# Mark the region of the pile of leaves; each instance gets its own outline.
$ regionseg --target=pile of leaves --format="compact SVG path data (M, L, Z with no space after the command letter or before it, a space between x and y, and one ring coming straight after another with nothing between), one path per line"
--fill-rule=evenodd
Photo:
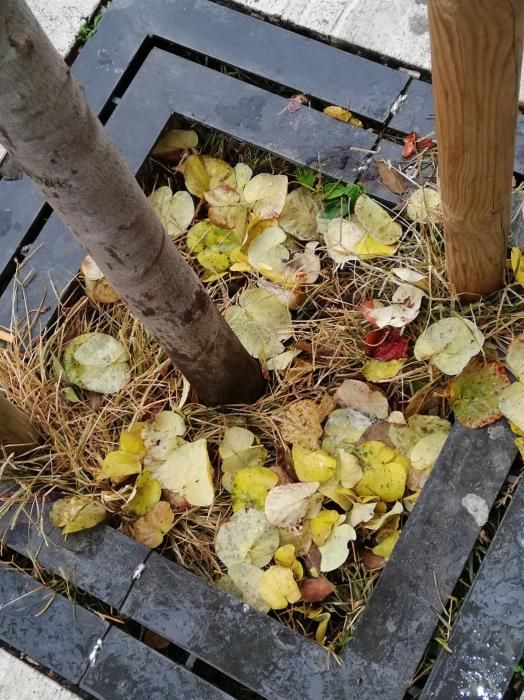
M440 454L454 419L474 429L506 416L511 422L519 449L524 454L524 347L520 250L513 250L510 282L498 298L461 308L445 281L438 192L434 182L418 188L399 170L384 162L380 174L406 195L402 207L391 213L367 195L362 185L327 182L311 171L258 172L246 162L229 163L219 157L199 153L197 131L176 129L167 133L152 151L170 177L150 194L150 200L169 235L195 267L248 353L259 359L269 383L268 393L257 404L218 412L201 406L185 381L125 307L91 258L84 261L81 276L87 297L66 305L65 316L50 336L22 356L17 340L3 352L0 378L9 395L28 412L50 438L33 460L6 463L5 474L17 480L23 493L55 493L50 519L67 534L91 527L115 515L122 529L149 547L157 547L261 612L275 611L285 623L338 650L350 633L381 569L392 554L406 520Z

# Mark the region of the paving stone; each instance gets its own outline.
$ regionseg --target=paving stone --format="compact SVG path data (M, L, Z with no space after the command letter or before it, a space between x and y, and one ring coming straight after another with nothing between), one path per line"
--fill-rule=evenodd
M448 643L452 653L442 650L434 666L422 693L421 700L460 700L471 697L496 698L504 697L515 667L521 658L524 648L524 543L522 535L524 531L524 484L520 483L513 495L511 502L495 535L480 568L454 623Z
M78 683L87 666L89 654L98 639L103 637L109 625L97 615L74 604L66 598L51 591L27 575L9 568L4 564L0 570L0 639L57 673L72 683Z
M340 682L339 666L331 661L325 650L271 618L259 614L253 609L212 586L156 553L152 553L140 578L133 587L121 612L199 657L209 664L265 697L286 700L292 698L341 700L346 696Z
M169 698L184 698L184 700L225 700L231 696L214 687L184 667L177 664L141 642L113 626L104 639L101 647L80 684L81 688L101 700L165 700Z
M289 0L232 0L231 4L234 5L246 7L261 14L274 18L279 18L289 3Z
M319 3L318 0L308 0L306 3L299 0L289 0L285 9L282 14L282 20L315 33L319 34L329 39L331 35L331 31L336 25L344 11L350 3L348 0L323 0Z
M388 127L399 131L405 133L415 132L421 136L425 136L431 133L435 133L436 129L434 110L432 85L422 80L413 79L410 83L406 92L405 98L401 102L398 110L388 123Z
M55 681L33 666L5 650L0 647L0 697L4 700L44 700L77 700L78 696L61 686Z

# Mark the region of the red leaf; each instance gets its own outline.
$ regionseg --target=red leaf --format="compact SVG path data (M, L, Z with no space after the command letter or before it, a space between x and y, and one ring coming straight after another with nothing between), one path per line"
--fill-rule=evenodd
M396 328L386 327L385 328L373 330L367 334L365 341L365 353L368 357L382 361L387 361L401 359L407 357L408 353L408 339L400 334L400 330Z
M325 576L320 576L316 578L305 579L298 583L302 598L306 602L321 602L335 591L335 587Z
M297 111L303 107L307 102L307 98L302 94L297 94L290 99L286 108L288 112L292 113Z
M377 570L382 568L386 565L386 560L382 556L376 555L371 551L366 549L362 553L362 562L367 571L372 571Z
M402 153L402 158L408 158L415 154L417 148L416 144L417 138L417 134L414 132L412 132L406 136L403 141L404 143L404 147Z
M429 138L425 138L418 140L416 145L419 150L434 148L435 148L437 144L436 143L435 141Z

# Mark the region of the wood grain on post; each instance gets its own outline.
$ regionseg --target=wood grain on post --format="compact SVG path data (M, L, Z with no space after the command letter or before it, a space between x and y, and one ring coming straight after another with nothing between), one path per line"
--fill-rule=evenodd
M518 0L429 0L432 70L440 170L440 186L444 223L448 277L457 292L465 302L493 292L503 287L509 226L516 125L524 27L524 1Z
M0 393L0 445L6 448L6 452L13 452L18 453L26 451L37 445L38 434L27 416L18 408L11 403Z

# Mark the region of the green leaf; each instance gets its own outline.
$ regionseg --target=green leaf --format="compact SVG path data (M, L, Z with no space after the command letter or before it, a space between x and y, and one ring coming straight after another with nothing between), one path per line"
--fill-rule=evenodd
M105 507L98 501L86 496L72 496L60 499L53 504L50 514L50 522L56 527L61 527L64 535L65 535L91 528L102 522L106 518L107 514Z
M135 484L135 493L133 497L123 509L126 512L141 516L145 515L160 501L161 495L161 486L159 481L153 478L150 470L144 470L138 477Z
M310 189L315 189L316 175L315 171L305 168L297 167L295 171L295 176L297 181L303 186Z
M111 336L103 333L85 333L73 339L68 346L64 354L63 363L69 382L81 388L104 394L117 393L126 381L129 370L129 357L126 349L122 343Z

